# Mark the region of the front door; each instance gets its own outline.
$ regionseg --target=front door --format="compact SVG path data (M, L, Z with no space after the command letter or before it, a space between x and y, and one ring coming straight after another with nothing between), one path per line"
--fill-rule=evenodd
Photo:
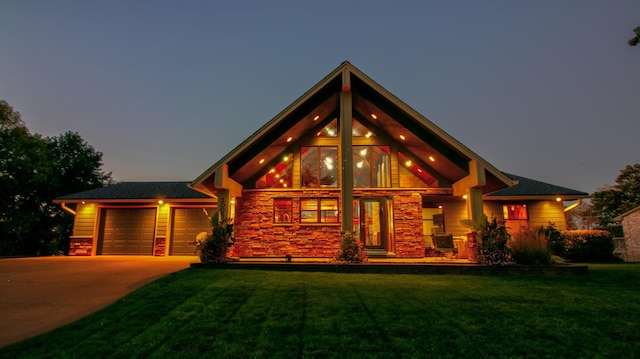
M367 249L375 249L382 250L387 249L388 230L387 211L385 207L386 202L385 198L360 198L354 200L354 230L361 240L365 245Z

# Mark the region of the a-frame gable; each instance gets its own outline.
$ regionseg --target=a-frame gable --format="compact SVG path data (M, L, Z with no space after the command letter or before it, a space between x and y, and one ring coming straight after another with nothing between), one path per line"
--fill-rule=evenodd
M346 92L352 93L351 118L364 123L370 123L381 129L408 152L426 162L426 158L434 158L429 163L430 168L449 183L459 183L454 188L482 187L482 192L487 193L513 185L512 180L382 87L348 62L344 62L327 76L246 140L192 182L194 188L210 194L217 188L237 187L265 171L268 164L272 163L294 143L315 129L319 122L342 117L340 94ZM338 125L350 129L351 122Z

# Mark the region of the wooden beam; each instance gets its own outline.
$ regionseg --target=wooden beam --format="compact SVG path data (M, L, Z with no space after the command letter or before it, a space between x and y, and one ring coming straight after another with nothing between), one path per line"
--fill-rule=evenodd
M469 163L469 175L458 181L453 184L454 196L461 196L467 194L469 188L478 188L486 185L486 178L485 169L479 162L475 160L471 160Z
M340 94L340 117L339 122L341 147L340 156L342 175L341 181L342 215L342 232L353 232L353 175L352 134L352 128L353 108L350 78L350 71L344 69L342 75L342 90Z

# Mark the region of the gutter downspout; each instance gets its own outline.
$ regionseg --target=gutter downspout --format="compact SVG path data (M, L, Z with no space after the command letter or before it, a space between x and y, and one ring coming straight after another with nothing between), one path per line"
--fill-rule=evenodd
M62 209L67 212L75 216L77 212L67 206L65 202L61 202L60 204Z
M582 200L580 197L577 202L570 205L563 209L565 213L569 211L582 204Z

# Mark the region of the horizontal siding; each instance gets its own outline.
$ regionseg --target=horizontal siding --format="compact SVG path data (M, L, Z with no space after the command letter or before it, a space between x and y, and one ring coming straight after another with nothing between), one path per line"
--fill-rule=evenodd
M552 222L558 230L566 230L566 221L563 204L562 202L554 201L537 201L527 203L529 219L529 225L533 227L538 226L547 226Z
M74 221L73 234L74 236L83 237L93 237L94 233L96 216L97 205L93 203L89 204L78 204Z
M156 227L156 237L162 238L166 238L168 232L169 214L169 210L170 208L168 204L163 204L158 207Z
M455 236L462 236L469 232L469 229L459 224L460 219L464 219L467 218L467 211L465 202L448 202L443 205L443 209L445 224L445 231L454 235Z

